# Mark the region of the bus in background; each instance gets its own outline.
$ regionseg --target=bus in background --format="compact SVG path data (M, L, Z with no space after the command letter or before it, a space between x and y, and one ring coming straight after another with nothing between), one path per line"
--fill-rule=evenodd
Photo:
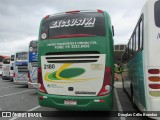
M160 47L160 0L148 0L144 6L139 19L133 32L131 36L126 49L122 56L122 68L123 86L126 91L132 99L133 103L142 111L160 111L160 76L160 53L159 55Z
M17 84L21 84L28 85L28 53L24 51L25 52L17 52L15 55L15 57L14 62L15 60L14 64L15 62L14 67L14 83Z
M9 78L9 74L10 70L9 72L10 66L10 58L4 58L2 64L2 79L5 80L9 80L10 76Z
M113 87L114 71L113 48L113 31L109 14L107 12L100 10L93 11L71 11L63 13L51 15L46 16L41 22L40 27L40 31L38 45L38 86L39 84L38 95L39 103L41 106L50 107L61 109L72 110L91 110L104 111L111 110L113 106Z
M8 58L8 56L6 56L0 55L0 76L2 76L2 66L3 60L4 58Z
M28 79L29 77L28 86L30 88L37 88L37 79L38 75L37 77L38 62L38 53L37 49L39 49L37 47L38 43L37 39L36 41L31 41L29 45L28 61Z
M14 55L11 55L10 64L10 80L13 81L14 69Z

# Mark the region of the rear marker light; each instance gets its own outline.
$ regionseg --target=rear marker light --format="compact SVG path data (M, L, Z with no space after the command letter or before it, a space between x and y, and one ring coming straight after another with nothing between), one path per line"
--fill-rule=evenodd
M48 19L50 15L48 15L44 17L44 19Z
M159 74L160 73L159 69L150 69L149 68L148 73L153 74Z
M105 100L94 100L94 102L105 102Z
M100 13L103 13L103 11L101 10L96 10Z
M76 11L69 11L64 13L77 13L81 11L77 10L74 10Z

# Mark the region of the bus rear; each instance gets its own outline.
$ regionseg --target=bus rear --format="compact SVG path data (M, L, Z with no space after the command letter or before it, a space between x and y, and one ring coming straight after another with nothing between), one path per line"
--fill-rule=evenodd
M37 79L38 75L37 77L38 62L38 50L37 52L38 47L37 49L38 41L31 41L29 45L29 49L28 60L28 79L29 77L28 83L28 87L31 88L37 88Z
M14 70L14 55L11 55L10 66L10 73L9 77L10 75L10 80L14 81L13 80Z
M17 52L15 55L15 60L14 75L14 83L17 84L21 84L28 85L28 57L27 59L28 53L26 52Z
M74 11L48 16L42 19L38 44L38 77L39 89L38 93L39 103L41 106L52 107L61 109L74 110L98 110L102 111L107 110L111 110L113 103L113 43L111 25L110 18L108 14L103 11L99 10L97 11Z
M8 79L6 80L9 80L9 74L10 62L10 58L4 58L2 64L2 79L4 80Z

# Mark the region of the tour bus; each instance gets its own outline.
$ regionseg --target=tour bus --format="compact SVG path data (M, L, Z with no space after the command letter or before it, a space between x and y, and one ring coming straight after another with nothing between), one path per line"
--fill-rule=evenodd
M160 0L148 0L144 6L139 18L139 19L133 32L131 36L126 49L122 56L122 70L123 86L126 91L130 97L131 97L134 104L142 111L160 111L160 58L160 53L159 55L160 47Z
M4 58L2 64L2 79L5 80L7 79L8 81L10 77L9 78L9 74L10 70L9 72L10 64L10 58Z
M14 70L14 55L11 55L10 64L10 80L14 81L13 80Z
M7 56L0 55L0 76L2 76L2 69L3 59L9 57Z
M21 84L28 85L28 56L27 58L28 54L26 51L21 51L23 52L16 52L14 62L15 60L14 64L15 62L14 67L14 83L17 84Z
M57 14L49 15L42 19L40 26L40 29L38 45L38 82L39 86L38 93L39 105L47 107L51 107L59 109L74 110L80 110L92 111L90 110L104 111L111 110L113 106L113 86L114 72L113 49L113 28L111 24L110 15L106 12L101 10L89 11L81 11L71 11Z
M31 41L29 45L28 61L28 79L29 77L28 86L30 88L37 88L37 81L38 77L37 79L38 75L37 77L38 63L38 53L37 49L38 51L37 44L38 46L38 41L37 40L35 41Z

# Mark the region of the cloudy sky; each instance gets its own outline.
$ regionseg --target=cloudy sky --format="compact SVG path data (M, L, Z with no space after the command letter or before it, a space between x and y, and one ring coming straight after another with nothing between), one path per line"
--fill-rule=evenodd
M40 22L43 17L50 14L68 11L73 10L94 10L101 9L106 11L110 14L112 22L114 26L115 30L114 43L117 44L123 43L127 43L129 38L140 15L141 10L146 0L0 0L0 55L9 55L13 54L17 51L21 51L21 50L25 51L28 50L29 41L38 39L38 35L39 27Z

